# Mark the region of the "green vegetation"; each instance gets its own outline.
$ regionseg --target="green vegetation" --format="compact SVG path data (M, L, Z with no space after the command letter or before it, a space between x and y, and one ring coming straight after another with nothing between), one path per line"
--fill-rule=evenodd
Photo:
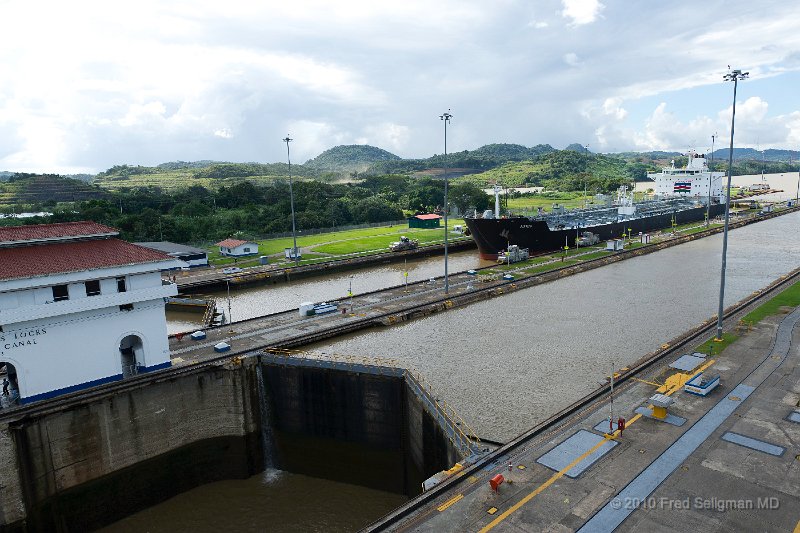
M622 159L587 153L581 153L571 150L564 150L547 153L526 161L507 163L482 173L470 175L460 179L471 181L481 186L497 183L507 187L542 186L549 190L568 191L581 191L585 188L592 193L613 191L621 185L630 183L636 179L645 177L643 172L639 171Z
M382 149L366 145L344 145L329 149L304 164L306 168L315 169L321 171L356 174L366 171L375 163L387 161L399 161L400 157Z
M620 185L643 179L646 172L675 160L678 166L684 162L679 154L664 153L599 155L590 153L578 144L558 151L547 145L489 144L475 150L436 155L426 159L403 159L373 146L338 146L301 165L292 165L298 231L398 220L417 212L441 212L444 201L443 166L447 163L450 179L449 202L462 213L474 209L481 211L489 207L492 199L481 190L492 182L508 186L532 185L546 189L538 194L509 193L506 208L519 212L558 203L572 209L592 200L582 193L612 192ZM37 175L0 172L0 212L51 211L53 216L23 220L28 224L90 219L119 228L127 240L169 240L177 242L211 242L231 236L252 239L291 230L287 163L230 163L206 160L194 162L172 162L154 166L117 165L97 175L92 186L81 180L52 175ZM759 161L737 161L735 171L753 172L765 166ZM22 220L4 219L2 225L23 224Z
M736 341L739 337L737 335L730 333L723 333L722 341L716 341L714 337L713 337L695 348L695 351L713 356L718 355L729 345Z
M778 295L763 304L745 316L742 321L748 324L756 324L768 316L779 314L783 312L782 308L786 307L790 308L794 308L800 305L800 281Z
M60 202L69 202L107 198L109 193L98 187L90 185L82 181L51 174L40 175L17 173L12 176L6 181L0 183L0 205L13 206L8 212L21 211L22 206L29 205L36 205L42 208L48 208L56 206Z

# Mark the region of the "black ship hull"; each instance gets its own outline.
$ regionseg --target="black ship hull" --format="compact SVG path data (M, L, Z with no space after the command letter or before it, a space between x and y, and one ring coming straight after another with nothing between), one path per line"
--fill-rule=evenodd
M673 212L609 223L568 229L551 230L545 220L522 217L513 217L496 219L466 218L465 222L479 250L480 256L485 259L496 259L499 252L507 249L512 243L522 248L528 248L531 253L560 249L567 245L571 248L575 246L576 238L582 233L588 231L598 235L601 240L620 238L630 230L632 236L638 236L639 232L645 233L655 230L672 227L673 216L677 225L704 220L707 210L706 205L678 210ZM711 204L709 213L712 218L724 213L725 204Z

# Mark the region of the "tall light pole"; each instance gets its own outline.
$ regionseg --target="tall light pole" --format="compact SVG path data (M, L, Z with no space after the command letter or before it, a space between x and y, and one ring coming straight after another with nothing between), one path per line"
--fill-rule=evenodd
M708 197L707 206L706 223L706 227L710 227L710 214L711 194L713 175L713 166L714 148L715 140L718 135L716 132L712 136L711 161L709 164L709 178Z
M228 341L229 345L232 341L232 335L234 332L232 320L231 308L230 285L230 277L226 277L227 294L228 322L229 327L228 332L229 334Z
M445 178L444 201L444 231L445 235L444 242L444 256L445 260L444 265L444 284L445 294L449 294L448 261L448 213L449 209L448 200L448 178L447 155L447 126L452 116L449 111L440 116L440 118L444 123L444 168Z
M295 260L295 264L298 265L299 261L297 245L296 233L295 214L293 196L292 178L291 171L291 166L289 144L292 140L287 133L287 138L281 139L287 144L287 155L289 179L291 213L292 223L292 227L293 245L292 254Z
M722 329L724 297L727 247L729 226L730 206L730 195L732 175L732 169L734 138L735 110L737 89L739 80L744 80L749 76L749 72L743 72L740 70L734 70L724 75L724 81L734 81L734 87L732 113L729 158L727 186L725 199L726 203L724 223L721 275L718 311L717 332L715 340L722 341Z

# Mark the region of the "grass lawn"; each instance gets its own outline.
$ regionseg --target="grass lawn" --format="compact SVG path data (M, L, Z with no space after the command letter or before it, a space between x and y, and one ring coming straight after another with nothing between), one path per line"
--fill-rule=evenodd
M702 344L696 347L694 351L709 355L713 357L719 354L729 345L736 341L739 337L732 333L723 333L723 338L721 342L715 341L713 336Z
M421 244L444 240L444 226L437 229L410 229L404 224L400 225L358 229L311 235L297 234L297 248L314 247L313 252L303 254L302 264L308 259L318 259L333 255L342 255L367 251L388 249L390 243L398 240L401 234L419 240ZM282 256L285 248L291 248L293 244L292 236L280 238L256 241L259 245L259 255L272 256L278 254ZM219 266L235 263L233 258L221 256L216 246L208 247L210 263ZM237 259L236 264L245 266L258 264L258 257L244 259ZM448 224L451 231L455 224L463 224L463 219L449 219ZM450 238L454 241L464 237L451 233Z
M779 314L781 313L781 307L785 306L794 308L800 305L800 282L793 285L782 293L766 302L745 316L742 320L746 323L756 324L768 316Z
M373 250L378 250L383 251L387 250L390 244L398 240L398 234L383 235L349 239L316 246L313 249L318 252L334 255L342 255L363 252ZM440 229L417 229L410 231L404 231L402 234L419 241L421 245L434 242L443 242L444 238L444 231L441 227ZM452 241L465 239L466 238L451 233L450 240Z

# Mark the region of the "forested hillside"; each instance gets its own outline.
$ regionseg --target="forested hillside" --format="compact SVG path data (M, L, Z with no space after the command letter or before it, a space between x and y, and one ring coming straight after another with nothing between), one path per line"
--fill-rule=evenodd
M20 173L16 173L0 184L0 205L4 205L21 208L26 205L36 205L43 208L56 205L61 202L72 202L93 199L99 199L108 197L108 193L99 187L88 184L82 181L51 174L40 175Z
M94 182L104 189L115 190L139 188L156 188L165 191L171 191L191 186L198 185L214 189L226 184L241 181L249 181L259 183L267 183L280 179L288 178L289 169L287 163L264 164L260 163L228 163L207 161L194 163L166 163L155 167L118 165L98 174ZM323 177L319 171L299 165L292 165L292 175L296 178L319 179Z
M327 150L318 156L307 161L303 166L310 169L315 169L319 171L350 174L364 172L377 163L387 161L396 161L402 158L382 149L366 145L342 145Z
M496 183L508 187L539 186L561 191L583 190L585 183L588 190L610 191L617 188L620 184L629 183L646 174L645 169L620 159L588 153L581 153L571 150L551 152L526 161L507 163L491 170L461 178L483 187Z

